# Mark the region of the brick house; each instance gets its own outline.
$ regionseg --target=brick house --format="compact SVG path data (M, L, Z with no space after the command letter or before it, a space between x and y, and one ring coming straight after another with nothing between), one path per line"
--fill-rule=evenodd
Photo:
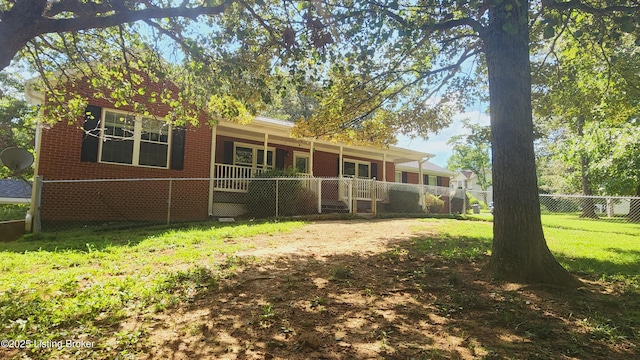
M158 220L166 216L166 199L157 195L170 191L174 199L171 204L172 221L200 220L213 216L236 216L244 211L239 196L247 191L246 182L237 179L257 178L261 172L270 169L296 168L304 178L344 178L375 179L382 182L394 182L399 168L417 178L431 179L435 176L443 187L448 187L448 176L427 161L433 154L395 147L384 149L350 145L315 139L297 139L290 136L293 123L259 116L248 125L222 121L212 127L206 125L173 127L162 119L169 113L169 107L161 105L150 106L153 116L141 116L125 105L117 108L107 99L91 99L86 110L87 115L72 124L61 123L48 127L37 127L35 173L46 181L41 197L40 217L43 221L136 219L141 220ZM323 202L342 202L344 189L326 183L321 186ZM187 186L173 186L167 182L121 181L125 179L192 179ZM42 104L45 98L27 87L27 97L31 103ZM371 189L361 188L356 197L365 204L371 201ZM79 83L74 91L91 93ZM64 183L68 180L88 180L84 182ZM207 124L209 119L201 118L199 124ZM110 179L101 181L87 181L93 179ZM414 169L412 163L420 164Z

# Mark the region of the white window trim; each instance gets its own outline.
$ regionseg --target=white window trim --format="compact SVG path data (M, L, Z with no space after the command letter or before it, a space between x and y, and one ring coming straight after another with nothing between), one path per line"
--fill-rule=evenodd
M296 151L294 149L293 154L294 152L293 164L294 168L298 169L296 168L297 160L299 158L305 158L307 161L307 167L306 172L308 175L310 168L309 170L310 162L310 155L308 152L304 152Z
M394 182L398 183L402 183L402 171L395 171L394 176Z
M347 159L343 158L342 165L342 170L343 176L351 177L352 175L348 175L344 174L344 167L346 163L354 163L355 165L355 175L352 176L354 176L359 178L363 178L365 177L360 177L357 175L358 171L358 165L367 165L368 167L368 176L365 178L370 179L371 177L371 162L362 161L350 159Z
M110 108L102 108L100 123L100 140L98 158L98 163L127 166L141 167L157 169L169 169L171 160L172 142L172 126L168 123L167 134L168 139L167 144L167 161L166 166L139 165L140 148L142 131L142 115ZM108 112L125 115L126 116L134 116L135 118L133 141L134 141L132 159L132 164L104 161L102 159L103 144L108 136L105 134L106 114ZM166 122L164 118L158 117L150 117L156 120Z
M246 166L246 164L236 164L236 155L235 157L237 147L252 148L252 160L251 169L258 169L257 157L258 159L258 150L264 150L264 146L239 142L234 141L233 154L233 165L240 166ZM266 166L266 170L275 169L275 163L276 159L275 158L276 154L275 147L268 146L267 151L272 151L272 165Z

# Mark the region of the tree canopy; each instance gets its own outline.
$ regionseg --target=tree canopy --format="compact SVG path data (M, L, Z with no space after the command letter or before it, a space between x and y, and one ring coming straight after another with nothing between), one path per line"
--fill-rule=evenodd
M448 143L453 145L452 154L447 163L447 168L452 171L467 170L473 171L476 176L476 182L484 192L491 186L491 174L490 133L489 128L476 124L472 124L468 119L463 122L465 128L469 130L469 133L465 135L459 135L452 137Z
M377 2L372 0L316 1L229 0L197 2L127 1L19 0L4 3L0 20L0 62L4 68L19 51L48 79L55 73L57 78L72 79L82 74L90 86L110 91L97 93L123 105L144 83L141 70L157 82L170 78L178 88L167 87L160 94L144 94L148 100L134 104L137 111L144 111L151 101L167 103L175 108L168 119L177 121L196 120L198 111L208 112L211 119L230 118L242 121L268 102L273 91L282 91L282 77L290 77L299 87L316 86L320 106L313 116L298 123L295 133L300 136L327 137L385 145L393 141L391 134L401 132L425 136L449 124L452 114L488 87L489 93L495 210L494 237L489 273L508 280L576 285L576 281L559 265L547 248L540 220L535 162L531 96L530 51L554 46L555 36L582 17L590 17L593 25L584 23L582 34L590 41L625 33L637 34L640 5L632 0L571 1L473 0L464 1L434 0ZM64 97L67 93L51 84L44 84L51 100L80 110L85 99ZM179 52L175 58L180 67L164 60L166 39L176 42ZM145 24L143 31L134 20Z

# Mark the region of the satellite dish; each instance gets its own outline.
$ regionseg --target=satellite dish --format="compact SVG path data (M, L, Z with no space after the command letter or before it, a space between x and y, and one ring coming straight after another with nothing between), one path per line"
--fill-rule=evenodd
M33 164L34 158L32 154L25 149L19 148L13 147L15 148L8 148L0 153L0 159L3 165L7 166L12 172L17 173L21 172L29 167Z

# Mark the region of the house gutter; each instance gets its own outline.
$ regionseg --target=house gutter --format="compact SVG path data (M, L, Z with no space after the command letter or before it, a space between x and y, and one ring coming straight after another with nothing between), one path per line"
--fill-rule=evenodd
M43 93L34 90L32 85L35 80L33 79L27 81L25 85L25 94L27 103L31 105L39 106L38 117L39 120L36 125L34 150L35 154L34 169L34 179L32 187L31 198L29 202L30 206L25 221L25 231L30 232L34 231L34 222L38 221L37 217L38 213L37 209L39 205L38 196L40 192L39 171L39 162L41 149L42 127L41 120L44 115L42 106L45 102L45 97Z
M210 154L209 190L208 207L208 214L210 217L213 216L214 190L215 186L214 185L214 179L216 175L215 172L215 159L217 140L217 125L212 126L212 136Z

